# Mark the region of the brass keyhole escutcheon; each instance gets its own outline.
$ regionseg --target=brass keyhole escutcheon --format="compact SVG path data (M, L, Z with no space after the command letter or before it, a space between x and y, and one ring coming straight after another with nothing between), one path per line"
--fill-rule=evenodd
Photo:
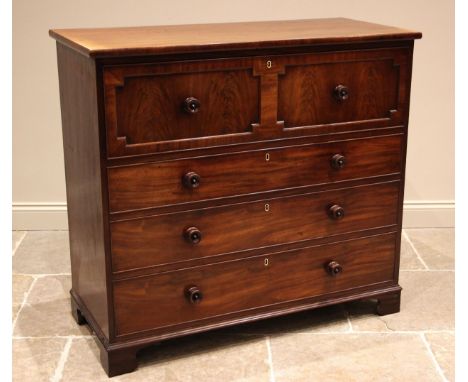
M270 155L271 154L267 153L265 155L265 160L268 161L270 160Z
M270 210L270 206L267 202L264 207L266 213L267 212Z
M270 259L266 258L264 260L264 265L267 266L269 265L269 260Z
M272 66L272 61L270 60L269 59L266 63L266 66L269 70Z

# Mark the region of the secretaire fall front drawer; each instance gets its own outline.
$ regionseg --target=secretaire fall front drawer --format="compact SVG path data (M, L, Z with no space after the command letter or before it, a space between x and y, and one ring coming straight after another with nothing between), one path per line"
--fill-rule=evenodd
M328 183L399 173L401 169L401 158L403 138L401 134L381 137L360 138L334 142L258 150L254 151L141 164L117 166L108 168L109 194L109 205L111 213L126 211L219 198Z
M325 127L330 131L350 131L361 125L372 127L401 125L405 114L409 91L407 87L409 51L400 48L342 52L317 52L313 53L151 63L132 65L112 65L103 67L104 104L108 152L109 157L135 155L200 147L209 147L242 142L250 142L312 134L316 127Z
M326 245L300 249L198 267L151 276L115 281L113 290L116 331L118 336L149 330L189 323L195 321L250 310L254 308L260 309L294 300L298 300L392 280L394 271L395 234L382 235Z
M183 262L196 259L209 258L221 254L331 236L374 228L387 227L397 224L399 180L387 183L367 185L279 198L166 214L139 219L125 220L111 223L112 269L116 272L172 263L180 263L180 267L184 267Z

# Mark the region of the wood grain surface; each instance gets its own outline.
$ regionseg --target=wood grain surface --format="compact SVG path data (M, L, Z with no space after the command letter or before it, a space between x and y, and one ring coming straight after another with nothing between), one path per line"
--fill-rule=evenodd
M382 118L389 118L391 111L398 110L398 101L399 67L394 65L392 58L385 60L345 62L337 62L327 65L313 65L291 66L285 71L285 75L279 77L278 119L284 121L286 127L306 126L367 120ZM335 99L334 90L338 85L345 85L349 90L349 95L347 99L342 101Z
M179 267L184 267L184 261L214 256L220 254L330 236L373 228L396 225L399 182L362 186L345 189L251 202L163 215L111 223L111 233L113 268L115 272L162 264L180 262ZM201 233L201 241L195 245L184 239L184 231L189 227L196 227ZM335 204L341 206L345 212L344 218L334 221L328 214L329 207Z
M108 169L110 211L114 212L148 208L170 204L186 203L200 200L289 188L397 173L401 172L401 159L402 139L401 135L388 136L282 148L223 155L128 166L114 167ZM193 171L201 176L200 186L195 189L188 189L182 182L183 175ZM338 153L347 157L347 164L340 170L334 169L331 164L332 156Z
M124 86L117 88L116 101L118 136L125 136L128 144L136 144L194 138L248 132L252 130L251 125L259 121L259 79L252 76L251 72L247 70L233 70L229 71L160 75L149 77L134 77L126 78ZM193 97L200 101L199 111L195 113L189 113L183 109L184 99Z
M106 235L105 224L107 217L103 195L105 195L105 182L101 179L106 176L101 171L101 153L98 123L98 110L95 66L93 61L62 45L57 46L64 153L65 159L65 172L67 187L67 205L72 278L72 287L90 311L97 326L95 330L100 336L108 338L111 332L110 323L110 312L112 308L108 301L108 273L106 267Z
M387 235L322 246L305 248L300 250L269 254L248 259L198 267L164 274L119 281L114 286L115 311L117 336L157 328L168 327L182 323L189 325L196 321L215 316L220 319L222 315L315 296L391 280L393 276L395 241L394 235ZM193 284L201 290L203 297L199 304L190 303L185 296L185 289ZM325 267L333 259L342 265L343 273L335 277L329 275ZM145 312L145 314L135 314L135 312Z
M52 37L86 55L97 57L106 57L120 55L130 56L182 52L245 49L254 49L273 45L277 47L332 43L392 40L421 38L421 33L399 28L343 18L320 19L228 23L218 24L176 25L137 27L111 28L69 29L54 29L49 32Z

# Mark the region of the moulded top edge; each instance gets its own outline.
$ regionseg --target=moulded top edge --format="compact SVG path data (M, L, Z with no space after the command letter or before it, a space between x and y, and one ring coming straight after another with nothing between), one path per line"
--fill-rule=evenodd
M62 29L53 29L49 31L50 36L62 43L90 57L108 57L210 51L252 49L321 44L330 44L377 41L388 40L409 40L421 38L422 33L395 27L342 18L327 19L247 22L212 24L175 25L110 28Z

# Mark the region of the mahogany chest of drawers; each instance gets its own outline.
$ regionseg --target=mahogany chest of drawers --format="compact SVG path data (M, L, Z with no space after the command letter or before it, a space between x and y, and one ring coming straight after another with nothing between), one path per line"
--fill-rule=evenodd
M413 45L421 33L347 19L316 20L128 28L51 30L57 42L72 268L72 313L79 324L87 323L97 335L102 364L109 376L132 371L137 365L136 352L145 346L170 338L356 299L376 299L379 315L400 311L399 258Z

